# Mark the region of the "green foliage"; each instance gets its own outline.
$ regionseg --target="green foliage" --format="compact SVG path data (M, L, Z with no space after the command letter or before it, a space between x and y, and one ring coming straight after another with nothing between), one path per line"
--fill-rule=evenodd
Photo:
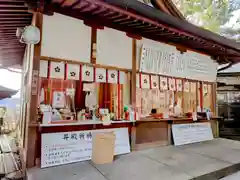
M239 8L240 8L240 3L235 0L173 0L177 6L186 18L191 22L196 25L198 25L204 28L217 33L220 33L221 27L223 25L231 18L232 12Z

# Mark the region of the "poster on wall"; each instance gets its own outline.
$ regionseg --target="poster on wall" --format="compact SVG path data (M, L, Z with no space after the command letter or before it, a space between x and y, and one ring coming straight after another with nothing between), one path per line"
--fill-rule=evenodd
M208 122L204 123L198 123L180 124L173 124L172 127L172 131L174 143L175 146L181 145L188 144L205 141L211 140L213 139L213 135L211 126L212 125Z
M129 139L128 128L118 128L116 129L106 129L96 130L78 131L70 132L52 133L42 134L41 142L42 146L41 153L41 168L43 168L60 165L77 162L81 161L90 160L92 155L92 137L97 133L114 132L116 137L115 144L115 155L130 153L130 148Z

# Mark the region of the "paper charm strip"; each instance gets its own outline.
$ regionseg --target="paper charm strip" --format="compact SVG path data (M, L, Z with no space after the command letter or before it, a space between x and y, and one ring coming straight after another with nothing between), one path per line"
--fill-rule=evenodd
M169 88L169 90L174 91L176 91L176 83L174 78L168 78Z
M62 62L50 62L50 78L64 79L65 71L65 64Z
M150 75L142 74L141 75L141 88L145 89L149 89L150 87Z
M108 80L107 78L108 82L109 83L117 84L118 82L118 71L116 70L108 70Z
M82 68L81 72L82 74L82 81L89 82L93 82L94 80L94 70L92 66L83 65Z
M203 84L202 88L203 86L203 95L207 94L208 92L208 85L207 84Z
M80 65L76 64L67 64L67 77L65 78L75 80L79 80L80 69Z
M121 71L119 73L120 78L119 76L119 83L121 84L125 84L126 82L127 74L125 72Z
M167 77L160 77L160 89L163 90L168 90L168 86Z
M208 84L208 93L211 93L212 89L212 85L210 84Z
M47 77L48 75L48 61L40 60L40 69L39 76L42 77Z
M154 89L159 88L159 76L157 76L151 75L151 88Z
M184 92L189 92L190 90L190 85L189 81L185 81L184 84Z
M196 83L197 82L191 82L191 92L194 93L198 90L195 88L197 88Z
M182 79L176 79L176 85L177 87L176 88L178 92L181 92L183 90Z
M140 88L140 74L138 72L136 75L136 87L139 88Z
M105 83L106 81L106 69L102 68L96 68L95 71L95 78L96 82L100 82Z

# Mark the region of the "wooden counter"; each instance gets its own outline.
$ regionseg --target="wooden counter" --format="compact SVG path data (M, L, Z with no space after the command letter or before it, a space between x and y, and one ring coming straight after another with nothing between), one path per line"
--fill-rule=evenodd
M178 124L195 123L206 122L210 122L212 127L214 137L218 137L218 118L213 118L212 120L200 119L196 121L193 121L192 118L175 118L161 119L149 118L145 118L135 122L135 126L132 127L131 141L132 149L132 150L136 150L160 146L164 146L173 144L171 128L172 124Z

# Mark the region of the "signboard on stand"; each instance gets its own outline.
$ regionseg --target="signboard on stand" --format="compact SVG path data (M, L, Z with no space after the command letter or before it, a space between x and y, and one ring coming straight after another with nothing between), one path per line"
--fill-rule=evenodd
M115 129L106 129L98 130L78 131L70 132L52 133L42 134L42 138L41 161L41 168L49 167L53 166L66 164L81 161L90 160L92 155L92 138L96 133L113 132L115 133L116 140L115 141L115 155L125 154L130 152L129 136L128 132L128 128L119 128Z
M199 142L211 140L213 139L213 135L210 122L209 124L208 122L205 123L200 123L182 124L176 124L172 125L172 131L174 143L174 145L178 146L179 145L189 144Z

